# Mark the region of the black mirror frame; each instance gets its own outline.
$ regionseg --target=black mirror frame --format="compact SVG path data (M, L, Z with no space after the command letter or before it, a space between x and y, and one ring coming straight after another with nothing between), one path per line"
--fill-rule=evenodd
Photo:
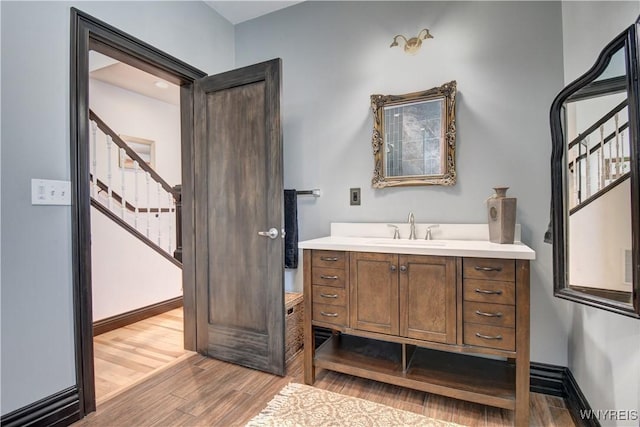
M600 54L595 64L583 75L563 89L553 101L550 112L550 120L552 141L551 174L553 253L554 279L554 296L631 317L640 318L640 84L639 80L640 68L640 16L637 21L605 47ZM564 183L564 163L565 145L563 129L564 103L575 97L578 92L586 87L605 70L609 63L612 55L622 48L626 53L626 86L628 94L629 129L630 133L631 178L632 264L632 306L605 298L579 292L568 287L566 266L567 214L565 210Z

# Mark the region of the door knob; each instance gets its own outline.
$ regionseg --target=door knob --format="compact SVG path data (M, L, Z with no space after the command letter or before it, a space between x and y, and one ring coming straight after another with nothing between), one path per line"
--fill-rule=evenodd
M276 239L277 238L279 233L277 229L272 227L267 231L258 231L258 235L268 237L272 239Z

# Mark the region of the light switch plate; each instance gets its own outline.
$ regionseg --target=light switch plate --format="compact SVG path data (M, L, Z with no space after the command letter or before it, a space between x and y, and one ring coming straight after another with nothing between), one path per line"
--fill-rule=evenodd
M350 205L360 205L361 203L361 189L359 188L350 188Z
M71 205L71 191L70 181L65 181L41 179L31 179L31 187L32 205Z

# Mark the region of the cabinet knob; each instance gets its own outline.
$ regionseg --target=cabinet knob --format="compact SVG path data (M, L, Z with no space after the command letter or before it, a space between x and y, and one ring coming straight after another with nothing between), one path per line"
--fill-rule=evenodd
M407 270L407 266L403 265L401 266L400 267L400 271L402 272L406 272Z
M393 265L393 263L390 267L390 271L393 272L395 272L397 269L396 265Z

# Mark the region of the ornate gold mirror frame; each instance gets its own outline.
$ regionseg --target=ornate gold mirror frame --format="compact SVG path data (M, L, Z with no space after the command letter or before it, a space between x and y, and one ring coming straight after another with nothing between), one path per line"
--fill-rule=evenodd
M456 181L455 158L456 125L455 114L456 81L452 81L441 86L424 91L400 95L371 95L371 102L374 119L372 143L374 158L374 172L372 182L374 189L395 186L435 185L454 185Z

